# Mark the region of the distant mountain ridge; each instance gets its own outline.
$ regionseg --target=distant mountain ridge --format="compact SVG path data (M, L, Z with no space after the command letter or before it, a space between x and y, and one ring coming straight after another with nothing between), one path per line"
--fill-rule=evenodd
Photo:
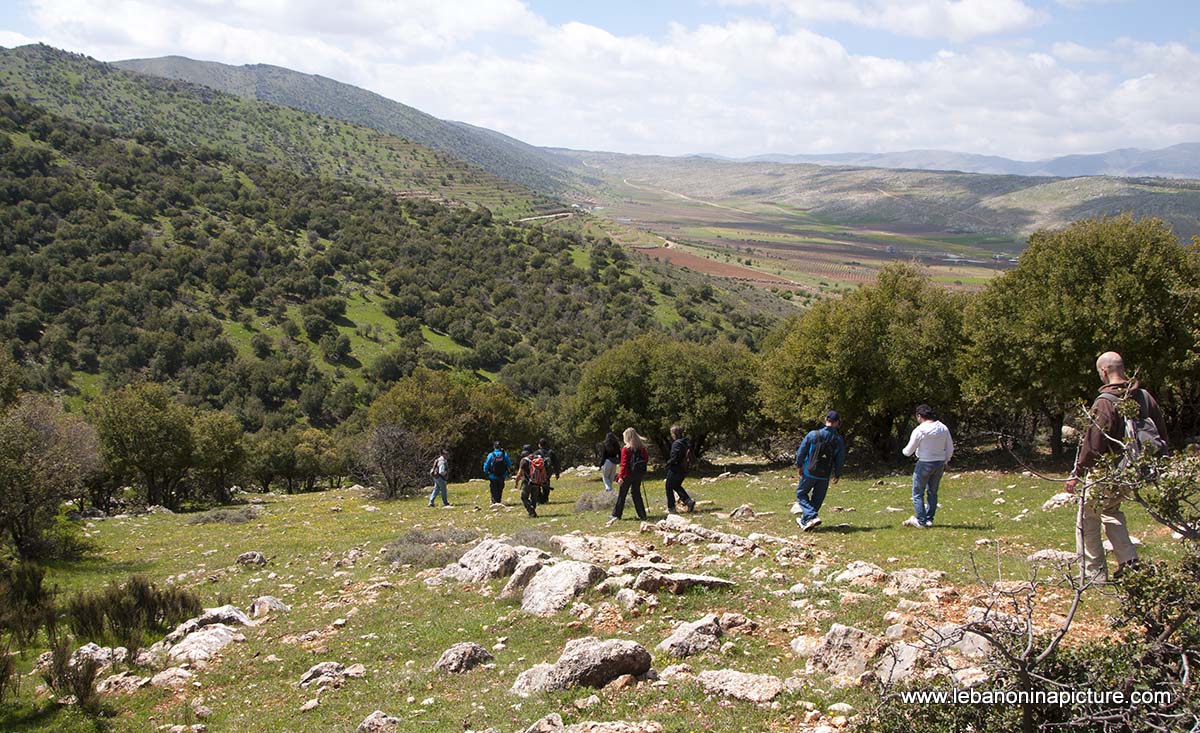
M1074 154L1036 161L1019 161L999 156L981 155L940 150L916 150L882 153L788 154L768 154L739 158L703 155L697 157L708 157L737 162L761 162L886 168L891 169L955 171L975 173L1050 177L1109 176L1132 177L1160 177L1200 179L1200 143L1183 143L1160 149L1152 150L1125 148L1094 154Z
M342 120L405 138L473 164L494 175L526 186L543 194L557 195L575 188L575 162L497 132L464 123L443 120L409 106L361 88L325 77L265 64L236 66L175 56L117 61L113 65L136 73L190 82L249 99L268 102Z

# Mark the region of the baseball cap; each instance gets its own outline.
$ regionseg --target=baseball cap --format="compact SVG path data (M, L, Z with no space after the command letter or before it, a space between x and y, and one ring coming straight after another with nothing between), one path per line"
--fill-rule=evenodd
M827 422L840 422L841 420L840 416L838 412L834 410L829 410L826 414L825 418Z

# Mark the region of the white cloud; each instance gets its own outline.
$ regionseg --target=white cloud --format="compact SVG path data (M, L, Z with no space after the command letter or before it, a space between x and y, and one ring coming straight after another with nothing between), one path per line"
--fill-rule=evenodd
M38 39L32 38L20 33L8 31L0 30L0 47L11 48L37 43Z
M897 35L921 38L941 38L959 41L1024 30L1045 21L1046 15L1020 0L724 0L729 5L766 5L785 11L801 21L839 21L887 31Z
M699 26L671 25L660 38L621 35L577 21L553 26L517 2L412 3L354 0L355 19L324 23L316 0L285 4L283 0L186 0L167 9L149 0L38 0L37 17L47 42L108 60L173 53L230 63L273 63L362 86L441 117L489 127L534 144L661 154L880 151L920 148L941 148L1029 159L1131 146L1158 147L1200 138L1200 55L1184 44L1149 44L1127 39L1109 48L1092 49L1074 44L976 44L905 60L853 53L837 40L808 30L751 18ZM884 4L829 0L819 5L826 17L847 8L886 10ZM949 2L904 2L887 7L945 7ZM1121 65L1098 63L1109 56Z

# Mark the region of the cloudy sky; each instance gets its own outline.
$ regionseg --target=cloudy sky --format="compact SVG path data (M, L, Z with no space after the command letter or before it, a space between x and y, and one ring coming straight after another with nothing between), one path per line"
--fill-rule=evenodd
M539 145L673 155L704 152L721 154L875 152L935 148L1031 159L1125 147L1155 148L1200 140L1200 9L1194 0L633 0L340 0L3 0L0 4L0 47L39 41L108 61L173 54L234 64L268 63L326 76L364 87L438 116L485 126Z

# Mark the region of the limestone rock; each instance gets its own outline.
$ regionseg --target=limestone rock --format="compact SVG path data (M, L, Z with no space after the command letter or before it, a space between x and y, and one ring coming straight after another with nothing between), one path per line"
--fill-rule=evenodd
M438 670L448 673L456 674L465 672L481 664L491 661L494 657L487 649L477 643L469 642L462 642L453 645L444 652L434 666Z
M1060 567L1069 566L1077 562L1077 553L1051 549L1045 549L1033 553L1027 556L1027 562L1033 565L1039 565L1051 567Z
M677 658L682 658L711 649L719 645L723 630L716 616L712 614L708 614L697 621L680 623L670 635L658 645L657 649Z
M822 672L831 676L836 684L844 686L859 684L885 646L884 640L859 629L834 623L823 639L820 645L809 659L807 666L807 673Z
M540 664L519 674L511 690L515 695L526 696L538 692L567 689L580 686L600 687L625 674L640 676L649 671L652 657L645 648L635 642L616 639L603 640L592 637L586 637L568 642L561 656L553 665Z
M724 670L708 670L698 673L697 678L708 692L749 702L764 703L772 700L783 691L783 683L778 677L761 674L752 674L726 669Z
M633 589L654 593L664 589L673 594L681 594L693 587L700 587L724 589L736 586L733 581L711 576L682 573L673 573L665 574L652 570L646 570L638 575L633 585Z
M932 665L933 657L924 647L903 641L899 641L889 646L880 657L875 667L875 672L880 681L886 684L895 684L901 682L908 681Z
M884 593L890 595L918 593L927 589L937 587L946 576L946 572L924 569L926 568L907 568L895 571L890 574L888 585L884 589Z
M189 685L194 676L192 672L181 667L170 667L159 672L150 679L150 684L155 687L167 689L181 689Z
M203 667L217 655L227 645L234 642L244 642L245 638L241 633L222 623L216 623L202 628L189 634L180 641L169 648L166 654L171 662L186 662L197 667Z
M840 583L846 583L850 585L863 587L882 586L888 579L888 574L879 567L871 563L860 561L851 561L846 569L835 577L834 581Z
M103 694L132 694L150 683L150 678L137 676L127 672L122 672L97 682L96 691Z
M345 679L345 665L332 661L326 661L314 665L305 672L299 683L301 687L318 686L338 686Z
M380 710L376 710L364 719L356 729L356 733L397 733L399 726L402 721L398 718L390 716Z
M255 551L241 553L236 559L236 563L240 565L251 565L262 566L267 564L267 558L263 553Z
M634 542L616 537L604 536L589 536L575 533L565 535L555 536L550 539L551 544L569 558L579 561L605 565L619 566L638 560L644 560L650 562L659 562L663 559L658 553L650 550Z
M525 555L518 560L511 576L500 594L501 599L514 598L521 595L531 580L545 565L541 558L531 555Z
M547 554L535 548L511 545L492 539L485 539L463 555L457 562L446 566L441 573L441 577L467 583L474 583L508 576L512 574L521 558L530 555L543 559L548 558Z
M1075 495L1061 491L1042 504L1041 511L1052 511L1072 504L1076 499Z
M255 626L255 622L239 609L231 605L226 605L220 607L205 609L203 613L198 616L183 622L164 638L164 642L168 645L175 644L189 635L207 626L214 625L237 626Z
M605 578L606 574L602 568L592 564L576 561L564 561L543 568L536 573L524 590L521 607L526 612L544 617L554 615L585 590Z
M253 601L250 605L249 610L249 615L254 618L259 618L267 615L272 611L290 611L292 608L279 599L273 596L261 596Z

